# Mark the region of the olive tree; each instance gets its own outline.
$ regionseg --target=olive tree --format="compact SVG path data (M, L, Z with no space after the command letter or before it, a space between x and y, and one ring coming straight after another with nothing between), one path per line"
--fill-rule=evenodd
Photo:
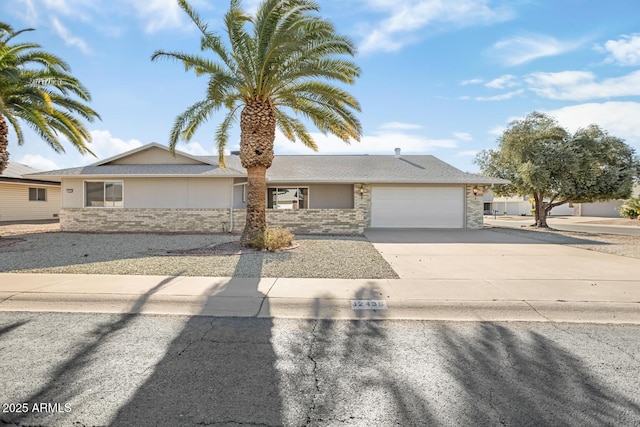
M628 198L631 193L634 176L638 175L639 162L633 149L621 139L610 135L595 124L581 129L572 135L553 118L543 113L534 112L521 119L513 121L498 139L498 148L480 151L475 160L484 174L509 180L510 184L497 186L493 192L498 196L521 195L530 195L534 201L536 227L548 227L546 217L554 207L567 203L583 203Z

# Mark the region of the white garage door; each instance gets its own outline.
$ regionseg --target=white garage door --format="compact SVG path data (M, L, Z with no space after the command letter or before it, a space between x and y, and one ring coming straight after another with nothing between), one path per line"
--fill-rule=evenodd
M371 210L371 226L381 228L464 228L464 187L441 187L399 186L391 187L385 186L372 186Z

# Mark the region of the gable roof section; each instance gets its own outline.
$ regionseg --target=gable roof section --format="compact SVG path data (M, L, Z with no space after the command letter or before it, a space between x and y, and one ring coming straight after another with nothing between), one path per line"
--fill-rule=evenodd
M293 156L275 156L272 166L267 171L267 182L271 184L280 183L341 183L438 184L502 184L508 181L463 172L431 155L413 155L398 157L391 155L297 155ZM168 151L167 147L152 143L120 155L87 166L33 174L31 176L64 178L69 177L95 178L154 177L246 177L246 171L241 165L239 156L225 156L226 169L220 169L216 156L192 156L176 150L176 154L196 162L192 164L125 164L119 160L130 158L146 159L136 155L150 149Z
M220 168L217 162L210 162L207 157L195 156L176 150L174 156L167 147L156 143L152 143L86 166L31 174L32 177L54 177L59 179L67 177L92 178L109 178L113 179L125 177L246 177L246 172L241 166L238 156L228 156L226 169ZM138 164L132 162L133 160L143 162Z
M60 181L53 181L36 178L31 178L28 176L39 171L23 164L12 162L8 162L7 166L0 177L0 181L3 182L44 184L51 185L59 185Z
M154 142L111 157L92 164L89 166L101 166L111 164L204 164L211 164L202 159L184 152L177 150L173 153L166 147ZM148 155L157 151L167 154L164 156L151 156ZM134 158L136 161L128 161L128 158ZM136 163L143 159L144 163ZM147 154L146 158L143 154Z

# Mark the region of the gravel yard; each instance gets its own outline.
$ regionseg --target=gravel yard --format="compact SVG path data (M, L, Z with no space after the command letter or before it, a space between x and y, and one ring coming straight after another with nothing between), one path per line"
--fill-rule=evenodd
M93 234L54 232L31 234L7 234L0 241L0 272L103 274L177 275L194 276L241 277L332 278L363 279L395 278L399 277L365 237L333 236L296 236L297 248L277 253L248 250L241 254L218 254L215 248L238 240L238 235L171 235L149 234Z
M636 236L616 235L610 234L579 232L525 228L526 229L516 229L512 228L491 226L487 227L494 231L516 235L551 243L565 245L595 251L640 259L640 239Z

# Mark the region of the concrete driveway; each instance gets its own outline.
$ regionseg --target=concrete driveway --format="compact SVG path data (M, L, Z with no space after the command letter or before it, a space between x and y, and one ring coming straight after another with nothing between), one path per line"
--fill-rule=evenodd
M640 260L538 241L517 236L486 230L371 229L366 231L366 236L402 279L461 280L476 280L495 283L506 280L546 282L553 287L553 281L563 280L578 281L594 281L593 286L597 286L597 281L635 282L639 285Z

